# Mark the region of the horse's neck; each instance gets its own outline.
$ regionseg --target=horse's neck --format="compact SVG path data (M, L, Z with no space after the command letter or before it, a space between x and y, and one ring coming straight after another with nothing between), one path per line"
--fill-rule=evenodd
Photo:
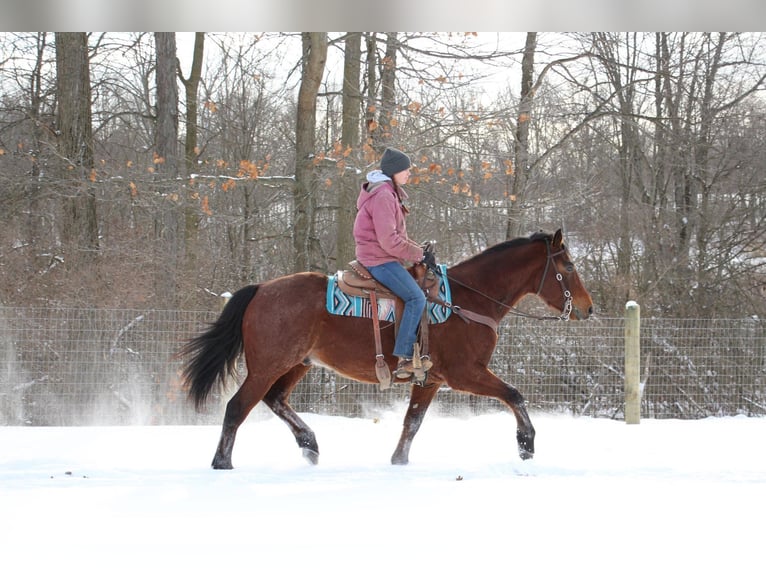
M492 257L476 258L460 264L449 270L448 275L455 278L456 286L451 286L456 305L489 315L498 320L502 319L516 303L526 295L536 292L537 286L535 282L541 273L528 247L518 247L504 254L496 254Z

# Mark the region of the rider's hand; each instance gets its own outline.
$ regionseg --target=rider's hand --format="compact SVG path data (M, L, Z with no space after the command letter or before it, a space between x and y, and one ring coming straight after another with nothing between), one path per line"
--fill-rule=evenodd
M436 263L434 253L430 249L424 251L424 255L422 261L423 264L428 268L434 270L436 269Z

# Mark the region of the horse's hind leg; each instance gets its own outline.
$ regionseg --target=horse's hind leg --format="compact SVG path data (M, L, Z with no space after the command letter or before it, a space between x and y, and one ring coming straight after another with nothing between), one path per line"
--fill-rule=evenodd
M303 456L312 464L318 464L319 451L316 438L314 433L292 408L288 403L289 396L293 389L311 367L299 364L277 380L275 384L270 388L263 400L275 414L288 425L294 436L298 445L302 450Z
M403 423L403 427L399 442L391 459L391 463L397 465L406 465L409 461L409 453L413 438L418 431L428 408L439 388L440 384L434 384L424 388L419 386L413 386L409 405Z
M213 469L232 469L232 453L237 431L255 405L263 398L267 384L258 381L249 371L247 377L232 398L227 402L221 434L212 464Z

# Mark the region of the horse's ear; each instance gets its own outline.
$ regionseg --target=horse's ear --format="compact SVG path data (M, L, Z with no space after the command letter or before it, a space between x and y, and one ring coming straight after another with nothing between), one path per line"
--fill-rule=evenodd
M563 238L561 229L558 229L554 234L552 243L552 247L557 248L561 246Z

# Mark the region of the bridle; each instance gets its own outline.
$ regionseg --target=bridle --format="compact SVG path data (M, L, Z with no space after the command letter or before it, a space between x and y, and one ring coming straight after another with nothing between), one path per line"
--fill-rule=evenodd
M491 301L507 309L512 314L516 316L541 320L548 320L569 321L573 307L573 299L570 291L565 284L561 273L557 272L555 277L561 287L565 300L563 309L559 315L537 315L524 312L512 306L493 298L482 292L452 277L448 276L449 281L456 283L469 290L474 292ZM551 252L551 244L549 239L546 239L546 263L536 295L539 296L543 288L550 268L553 260L558 256L562 255L566 251L564 247L555 252ZM452 306L455 308L460 309L458 306Z
M571 293L564 283L562 274L558 271L555 276L562 290L565 300L564 306L559 316L540 316L535 318L544 319L550 319L566 321L570 320L572 310L573 300ZM551 252L551 246L550 241L546 239L546 245L547 255L545 268L536 295L539 296L542 291L548 271L554 258L565 253L566 250L564 246L559 250L555 252Z

